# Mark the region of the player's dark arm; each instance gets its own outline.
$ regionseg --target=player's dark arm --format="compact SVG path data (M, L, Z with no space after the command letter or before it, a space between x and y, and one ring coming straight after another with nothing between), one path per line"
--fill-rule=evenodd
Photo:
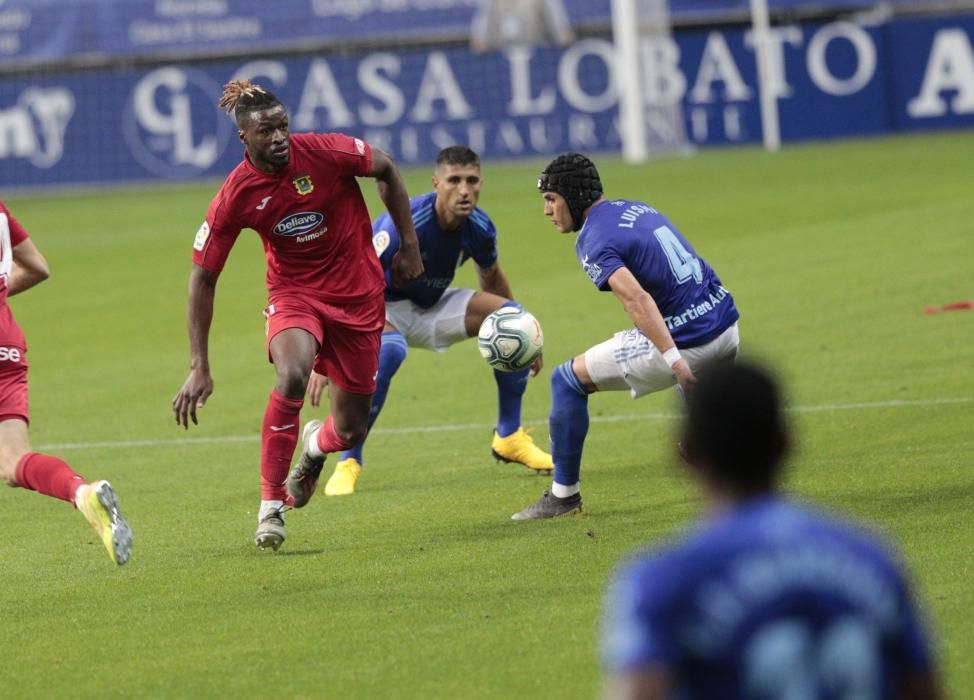
M50 272L47 261L29 238L16 245L12 250L13 262L7 283L8 295L12 296L28 289L49 278Z
M661 700L670 697L671 686L670 675L664 667L652 667L645 669L638 669L609 676L603 688L603 700Z
M509 282L496 260L493 264L487 267L477 267L481 290L511 300L513 299L513 294Z
M608 283L616 298L620 301L634 323L662 354L677 348L658 307L651 295L645 291L629 270L624 265L610 275ZM695 380L692 371L684 358L678 358L671 367L681 388L686 391Z
M399 234L400 244L399 249L392 261L391 268L394 286L400 286L419 278L424 272L419 249L418 239L413 225L409 197L404 183L397 167L391 157L379 149L373 148L373 165L370 175L377 180L378 192Z
M901 700L939 700L944 697L937 679L933 672L924 671L910 673L904 679L897 690L897 697Z
M208 356L208 337L213 315L215 291L218 274L206 270L194 263L189 280L189 296L187 322L190 344L190 373L179 392L173 400L173 409L177 423L188 429L190 418L194 424L198 423L196 413L197 408L202 407L213 391L213 382L211 377Z

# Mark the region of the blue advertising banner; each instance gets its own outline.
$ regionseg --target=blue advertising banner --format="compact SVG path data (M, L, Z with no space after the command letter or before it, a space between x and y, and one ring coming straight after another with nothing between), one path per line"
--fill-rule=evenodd
M236 77L253 78L276 93L289 108L293 131L339 131L358 136L391 153L403 164L429 164L441 147L466 142L486 159L548 155L569 150L592 152L619 150L617 78L613 46L603 39L585 39L565 48L521 48L475 56L465 49L366 52L356 55L168 65L136 69L80 72L0 81L0 188L223 177L243 154L231 119L215 108L225 81ZM890 130L974 126L974 21L968 16L866 25L847 21L776 27L772 90L777 95L784 141L884 133ZM652 68L646 87L651 103L676 109L691 143L701 146L760 142L761 130L753 42L748 30L684 32L661 43L644 45L644 57Z
M420 39L455 38L469 35L472 17L479 0L291 0L284 2L209 0L126 0L122 2L103 2L98 3L99 18L95 38L97 51L113 55L170 55L188 52L292 48L296 45L313 45L342 40Z
M890 56L891 70L899 79L892 85L891 118L895 129L912 130L973 124L971 117L974 112L974 15L955 18L920 20L907 23L898 23L890 27L891 42L897 49ZM926 61L916 61L914 56L926 56Z
M90 23L84 11L85 4L81 2L64 2L60 0L7 0L0 3L0 66L35 61L52 61L86 53L93 48L90 39Z
M477 7L490 0L233 0L0 0L0 67L87 57L99 58L170 57L177 60L181 55L216 55L229 52L266 52L304 46L321 46L340 41L415 41L443 39L461 40L468 36ZM739 19L748 15L750 0L672 0L669 8L675 22L684 19L716 21L729 17ZM561 0L565 11L573 25L609 27L611 23L611 0ZM877 5L876 0L769 0L771 10L796 10L861 9ZM893 0L892 5L908 6L914 11L925 4L933 5L943 0Z
M772 53L774 68L773 93L777 96L781 136L785 141L873 134L887 131L891 125L888 101L888 66L879 60L889 43L883 26L867 26L845 21L776 27L773 31ZM761 140L762 136L756 79L756 62L751 31L709 32L679 34L680 74L689 80L683 100L690 138L700 144L729 143Z

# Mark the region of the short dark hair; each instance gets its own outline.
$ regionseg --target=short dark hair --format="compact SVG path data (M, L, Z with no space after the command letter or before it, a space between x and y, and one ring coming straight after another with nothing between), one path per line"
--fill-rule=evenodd
M273 93L259 85L247 80L233 80L226 84L219 103L219 107L229 113L233 112L237 124L242 127L242 119L247 118L251 112L273 108L282 105L280 101Z
M777 383L770 373L756 365L737 362L716 366L703 373L687 397L687 412L684 430L684 446L692 461L700 460L721 482L740 492L766 491L774 487L788 448L788 433L783 414L781 398Z
M567 153L557 157L546 166L538 180L538 187L541 192L554 192L562 196L565 200L573 220L573 230L578 231L583 225L582 213L603 196L603 188L597 168L589 158L579 153Z
M462 166L471 165L480 166L480 159L477 153L465 145L452 145L441 150L438 154L436 160L436 166L447 165L453 165Z

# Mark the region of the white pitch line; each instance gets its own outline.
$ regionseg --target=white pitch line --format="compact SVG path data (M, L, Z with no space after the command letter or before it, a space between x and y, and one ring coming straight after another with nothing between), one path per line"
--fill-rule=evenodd
M830 404L815 406L799 406L786 409L791 412L804 413L881 408L918 407L938 405L962 404L974 402L974 397L957 397L955 398L943 398L923 400L892 400L876 402L868 402L841 404Z
M140 440L57 443L39 445L35 448L40 451L53 451L79 449L152 447L174 447L210 444L259 442L260 436L256 435L172 438ZM798 413L817 413L821 412L930 406L974 403L974 397L958 397L920 400L894 400L838 404L830 404L790 407L787 411ZM493 429L495 424L477 423L395 428L378 428L370 433L375 435L455 432ZM608 416L591 416L591 423L607 423L649 420L672 420L680 417L679 413L665 412ZM525 425L546 425L546 420L525 421Z

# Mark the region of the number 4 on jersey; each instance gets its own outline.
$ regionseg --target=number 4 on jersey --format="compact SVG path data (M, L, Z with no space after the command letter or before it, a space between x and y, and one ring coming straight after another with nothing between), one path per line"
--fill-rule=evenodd
M692 279L698 284L702 282L702 268L698 258L691 254L676 235L669 227L664 225L654 230L655 235L665 253L671 269L678 283L682 284Z

